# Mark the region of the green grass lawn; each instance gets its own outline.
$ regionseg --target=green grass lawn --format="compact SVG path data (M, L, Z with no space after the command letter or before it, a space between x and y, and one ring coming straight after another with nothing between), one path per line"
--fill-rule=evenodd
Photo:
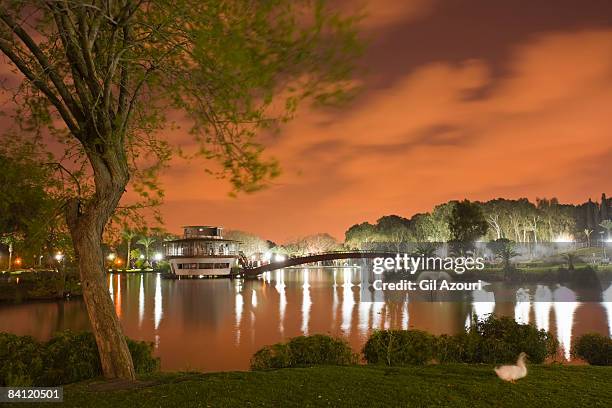
M400 406L511 407L609 407L612 400L612 367L572 366L529 366L529 375L515 384L502 382L494 374L490 365L433 365L429 366L394 368L365 366L296 368L262 372L237 372L202 374L196 373L163 373L141 378L140 388L125 390L100 390L108 385L95 380L64 387L65 406L82 407L227 407L337 406L354 407Z

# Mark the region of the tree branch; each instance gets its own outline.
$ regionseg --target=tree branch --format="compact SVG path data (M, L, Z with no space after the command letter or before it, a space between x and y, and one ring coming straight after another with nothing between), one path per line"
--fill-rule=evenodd
M0 49L35 86L46 96L56 109L72 133L80 140L81 134L79 127L71 115L70 111L47 84L35 75L33 71L28 67L27 63L12 50L13 44L8 41L0 38Z
M39 63L43 71L48 74L57 91L66 104L67 108L71 111L73 115L78 121L83 120L83 113L79 108L66 86L51 63L49 61L47 57L33 40L21 26L14 21L10 15L0 8L0 19L17 35L30 51Z

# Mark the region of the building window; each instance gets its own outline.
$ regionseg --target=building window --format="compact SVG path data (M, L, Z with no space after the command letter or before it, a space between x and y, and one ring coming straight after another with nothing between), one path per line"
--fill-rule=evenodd
M224 269L229 268L229 263L215 263L214 265L214 269Z
M214 264L212 263L199 263L198 268L199 269L214 269Z

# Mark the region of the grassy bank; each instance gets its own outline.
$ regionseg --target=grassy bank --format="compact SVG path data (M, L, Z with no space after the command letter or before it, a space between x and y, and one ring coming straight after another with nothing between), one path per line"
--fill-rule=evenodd
M612 367L574 366L529 366L529 376L515 384L505 383L498 379L489 365L434 365L419 367L391 368L364 366L298 368L259 372L238 372L205 374L191 373L163 373L141 378L138 386L127 390L116 384L93 381L70 385L64 387L65 405L76 407L138 407L161 406L167 407L198 406L224 407L265 406L344 406L348 407L401 406L427 406L486 407L497 406L536 407L547 406L566 407L587 406L592 407L607 406L612 399Z

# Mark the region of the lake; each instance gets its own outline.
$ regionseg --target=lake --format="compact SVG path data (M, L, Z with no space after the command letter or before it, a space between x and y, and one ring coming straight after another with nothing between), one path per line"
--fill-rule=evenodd
M372 330L382 328L420 329L435 334L452 334L462 331L475 313L479 319L491 313L514 317L517 321L534 323L538 327L552 331L564 347L563 354L569 359L569 348L573 339L587 332L597 332L610 336L612 324L612 285L604 283L596 302L591 294L585 295L577 289L556 284L511 286L500 284L487 286L484 290L467 292L461 301L442 301L436 298L413 300L408 295L408 302L375 301L383 298L380 293L373 293L368 282L368 273L359 268L297 268L270 272L257 280L206 279L186 280L167 280L156 274L107 275L109 292L126 333L131 338L154 342L156 354L161 357L163 370L192 370L212 371L248 369L250 356L261 347L298 335L320 333L345 337L356 351L360 350ZM0 330L47 340L55 331L66 329L87 330L89 325L84 305L81 299L73 300L0 305ZM534 302L534 296L543 300Z

